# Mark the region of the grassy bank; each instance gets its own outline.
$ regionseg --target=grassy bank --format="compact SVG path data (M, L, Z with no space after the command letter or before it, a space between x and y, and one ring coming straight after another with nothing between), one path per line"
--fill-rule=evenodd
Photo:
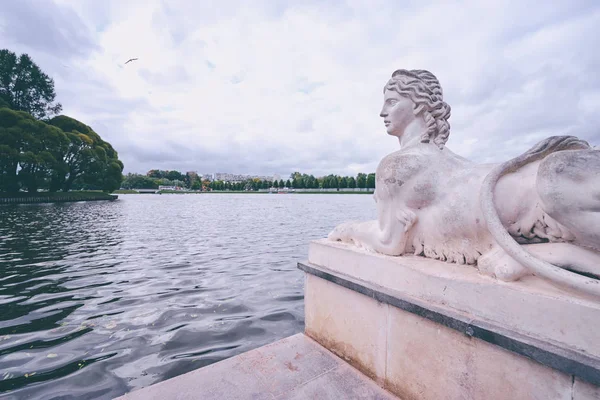
M111 201L115 200L119 197L117 196L98 191L74 191L70 192L58 192L52 193L48 192L28 193L21 192L17 193L0 193L0 204L7 203L13 204L30 203L66 202L87 201Z

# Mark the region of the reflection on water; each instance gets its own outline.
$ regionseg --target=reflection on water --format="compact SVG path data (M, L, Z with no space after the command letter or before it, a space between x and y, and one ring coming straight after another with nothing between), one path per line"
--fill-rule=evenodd
M296 267L297 262L306 258L309 241L326 235L336 224L349 219L375 218L375 206L370 195L331 195L205 194L201 195L120 195L119 201L60 204L0 205L0 396L15 398L108 399L204 366L301 331L303 327L303 275Z

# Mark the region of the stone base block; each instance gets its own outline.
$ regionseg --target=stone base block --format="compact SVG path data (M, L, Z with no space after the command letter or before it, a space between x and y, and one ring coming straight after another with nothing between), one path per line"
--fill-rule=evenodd
M600 319L580 321L581 313L589 317L598 311L598 305L589 299L568 297L557 289L535 281L530 288L521 281L514 287L472 274L465 266L455 269L466 274L453 275L441 269L449 264L427 260L432 268L412 264L413 260L369 254L344 245L319 241L312 244L308 262L298 264L306 273L305 298L306 334L350 363L388 390L405 399L541 399L588 400L600 398L600 359L597 355ZM519 322L527 315L549 323L545 331L540 321ZM550 307L567 304L571 315L566 315L564 309ZM556 328L561 332L548 332Z

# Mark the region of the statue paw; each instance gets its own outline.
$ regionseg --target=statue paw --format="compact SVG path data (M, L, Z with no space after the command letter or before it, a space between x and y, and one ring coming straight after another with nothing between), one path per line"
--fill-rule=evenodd
M335 241L350 242L352 235L354 222L345 222L335 227L334 230L329 233L328 238L330 240Z
M496 247L480 256L477 261L478 268L481 273L506 282L518 280L524 276L532 274L500 248Z

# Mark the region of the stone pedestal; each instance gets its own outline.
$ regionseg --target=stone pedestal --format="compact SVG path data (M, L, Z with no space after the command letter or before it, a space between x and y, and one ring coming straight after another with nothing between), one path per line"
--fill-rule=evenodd
M391 257L370 253L339 243L321 240L311 243L308 261L298 265L306 274L305 298L306 334L362 371L383 387L404 399L545 399L583 400L600 399L600 304L592 299L566 292L534 277L511 283L505 283L480 275L474 267L457 265L418 257Z

